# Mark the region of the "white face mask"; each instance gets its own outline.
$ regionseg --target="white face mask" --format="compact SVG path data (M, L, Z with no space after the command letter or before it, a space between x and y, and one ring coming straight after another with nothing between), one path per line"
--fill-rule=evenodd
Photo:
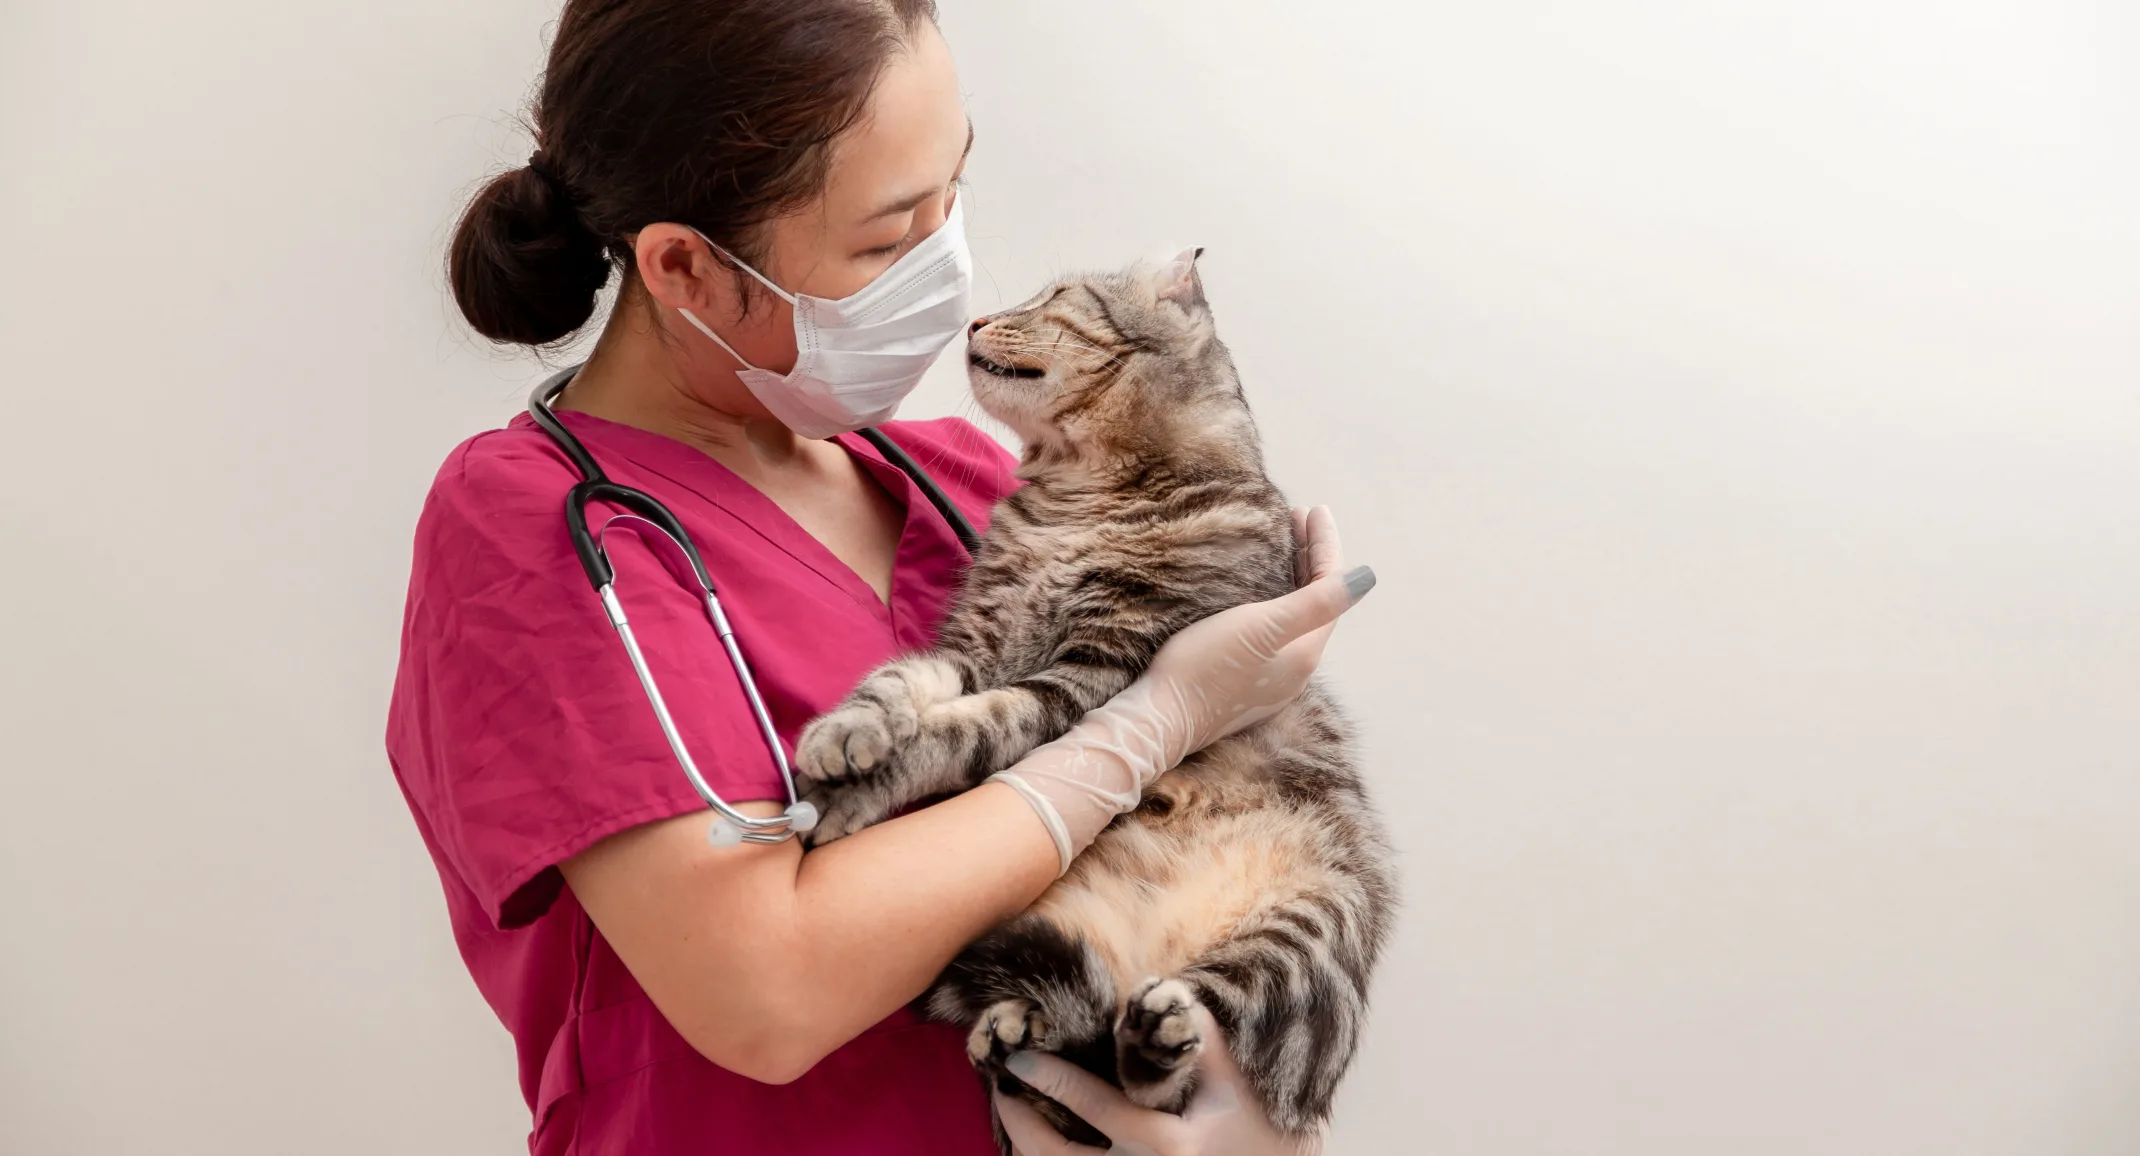
M944 224L860 291L837 301L791 294L708 239L707 243L792 305L798 357L786 377L752 366L695 314L679 308L684 318L746 366L737 375L764 406L800 437L820 439L872 425L890 417L942 351L968 325L972 267L959 200Z

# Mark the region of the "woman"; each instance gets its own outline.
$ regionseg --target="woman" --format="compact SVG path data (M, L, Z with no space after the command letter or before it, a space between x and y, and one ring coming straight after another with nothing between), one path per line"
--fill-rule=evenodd
M1168 644L1138 686L989 784L805 855L797 842L709 846L707 811L681 772L574 557L561 511L575 468L526 417L459 446L441 469L421 517L387 746L440 875L464 961L515 1040L536 1153L990 1154L989 1104L965 1060L960 1030L919 1020L906 1006L967 941L1030 903L1114 814L1185 753L1257 717L1226 706L1304 684L1348 595L1326 514L1313 519L1310 584L1291 596L1206 619ZM606 329L555 407L613 480L651 492L674 512L705 554L783 743L885 658L928 643L967 558L949 526L902 473L849 431L881 420L966 318L957 186L972 139L930 0L570 0L561 18L535 109L536 155L479 192L461 223L449 259L456 300L473 328L498 341L543 346L584 326L614 266L623 284ZM669 705L715 791L755 816L779 814L786 791L700 605L638 534L605 535L621 595ZM1146 1112L1052 1057L1021 1058L1028 1077L1133 1151L1247 1155L1288 1150L1215 1047L1204 1093L1185 1118ZM943 420L884 427L977 523L1010 485L1011 461L970 426ZM898 345L817 308L862 292L910 301L933 291ZM1017 1103L1001 1103L1005 1125L1026 1156L1077 1152ZM899 367L863 381L826 359L819 339ZM1135 747L1104 741L1127 725L1158 741Z

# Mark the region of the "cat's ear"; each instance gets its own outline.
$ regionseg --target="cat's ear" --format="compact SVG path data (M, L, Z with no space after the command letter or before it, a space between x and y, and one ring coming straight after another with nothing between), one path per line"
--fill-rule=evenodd
M1158 278L1159 286L1158 297L1162 300L1174 301L1192 310L1200 310L1208 307L1197 266L1197 262L1204 250L1199 247L1182 252L1162 268Z

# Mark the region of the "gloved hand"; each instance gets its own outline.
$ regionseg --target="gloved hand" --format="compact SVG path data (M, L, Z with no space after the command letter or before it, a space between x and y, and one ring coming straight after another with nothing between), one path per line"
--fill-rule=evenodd
M1118 695L1092 711L1063 736L991 778L1018 789L1033 806L1056 840L1063 871L1115 816L1136 807L1150 781L1208 743L1270 716L1304 689L1341 614L1373 588L1374 574L1365 566L1344 573L1335 523L1326 507L1294 512L1301 557L1295 566L1310 579L1300 589L1275 599L1231 608L1183 629L1161 647L1144 674Z
M994 1102L1016 1156L1102 1156L1103 1151L1118 1156L1319 1156L1323 1148L1323 1135L1289 1136L1274 1128L1234 1062L1208 1009L1196 1008L1205 1041L1199 1086L1183 1116L1138 1107L1115 1087L1055 1056L1022 1051L1012 1056L1006 1065L1021 1081L1066 1107L1112 1140L1110 1148L1103 1150L1065 1140L1024 1101L998 1094Z

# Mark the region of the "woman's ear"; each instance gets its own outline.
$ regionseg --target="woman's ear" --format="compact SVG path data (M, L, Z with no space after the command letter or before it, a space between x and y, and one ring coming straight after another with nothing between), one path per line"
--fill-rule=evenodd
M1173 301L1193 310L1208 308L1196 263L1204 250L1200 247L1179 253L1162 271L1159 278L1160 287L1158 295L1161 300Z
M646 225L633 240L635 263L642 283L656 302L668 308L710 312L736 304L732 276L704 239L687 226L665 222Z

